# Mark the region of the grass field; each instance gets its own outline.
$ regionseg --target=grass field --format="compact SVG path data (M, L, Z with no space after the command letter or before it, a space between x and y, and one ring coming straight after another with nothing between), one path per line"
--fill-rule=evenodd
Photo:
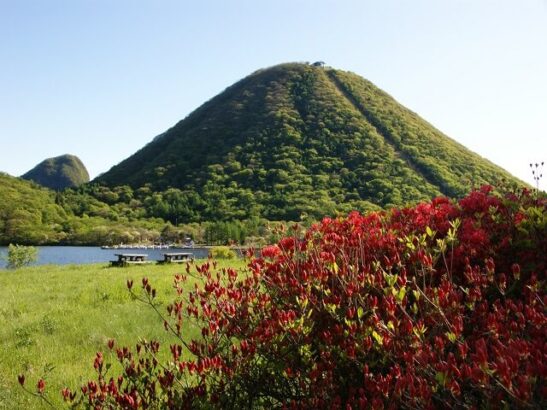
M75 389L94 375L93 362L95 352L108 350L106 344L109 338L116 339L117 344L134 345L140 337L159 340L162 345L162 353L167 355L169 343L173 343L175 339L163 330L162 322L150 307L131 299L126 287L126 280L132 278L138 286L142 277L147 276L158 292L158 300L165 303L173 298L172 280L174 274L183 271L184 266L168 265L133 266L126 268L110 268L100 265L45 266L24 268L14 271L0 269L0 409L14 409L45 408L43 404L23 391L17 383L17 374L26 373L28 382L34 384L39 377L45 376L48 391L55 404L62 404L60 391L65 385ZM245 263L241 260L219 262L219 267L228 266L242 268ZM188 337L197 334L195 329L187 329Z

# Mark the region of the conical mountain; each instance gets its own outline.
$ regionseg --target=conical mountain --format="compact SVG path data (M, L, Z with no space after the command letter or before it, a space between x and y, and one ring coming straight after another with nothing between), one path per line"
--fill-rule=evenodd
M194 220L238 218L260 215L270 219L295 220L305 214L322 215L409 203L443 194L454 197L464 194L472 186L497 182L501 179L517 182L510 174L449 138L368 81L355 74L316 65L290 63L260 70L239 81L209 101L133 155L98 178L99 182L112 186L127 185L155 190L177 189L181 210L192 210Z
M76 187L84 183L89 182L89 175L85 166L77 156L66 154L60 156L46 159L29 171L20 177L24 179L31 180L45 187L57 190L61 190L68 188Z

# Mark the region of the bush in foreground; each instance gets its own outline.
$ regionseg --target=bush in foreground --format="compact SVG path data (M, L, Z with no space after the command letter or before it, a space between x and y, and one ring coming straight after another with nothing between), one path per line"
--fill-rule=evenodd
M179 337L179 342L170 346L171 359L161 363L155 358L160 347L156 341L141 341L132 349L109 342L124 370L118 375L111 375L102 353L96 355L94 365L99 377L81 387L78 393L66 389L62 392L69 405L93 408L375 408L546 408L547 332L545 283L546 201L532 199L528 192L499 198L486 187L455 203L443 198L408 208L364 215L353 213L344 219L326 219L310 228L303 237L287 236L276 245L263 248L261 257L250 259L248 270L242 274L230 269L216 272L214 262L207 263L174 278L177 296L165 312L165 328ZM127 287L138 297L164 315L154 300L156 291L145 277L138 293L130 280ZM186 340L183 333L188 321L201 327L202 339ZM183 287L190 276L196 276L202 283L189 291ZM38 381L37 394L45 398L43 381Z
M216 246L211 248L209 254L210 258L215 259L233 259L237 258L237 254L234 250L227 246Z
M7 256L7 268L12 269L17 269L29 265L37 260L38 251L36 247L31 246L27 246L10 244L8 247Z

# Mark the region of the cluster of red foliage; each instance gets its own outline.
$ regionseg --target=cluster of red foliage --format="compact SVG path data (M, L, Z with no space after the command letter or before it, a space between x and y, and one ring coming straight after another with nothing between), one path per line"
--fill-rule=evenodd
M63 391L68 403L81 403L90 408L117 406L125 408L191 408L205 406L224 408L420 408L545 407L547 399L547 320L545 284L547 239L546 201L534 199L527 191L502 197L494 195L486 186L456 203L442 197L414 207L364 215L353 213L346 218L325 219L302 235L287 236L277 244L263 249L260 257L251 258L245 273L229 269L217 272L212 261L175 277L176 299L168 306L164 324L181 342L170 347L171 359L163 364L156 359L158 342L140 342L134 351L125 347L115 349L124 373L118 377L107 377L101 354L94 359L99 380L89 382L76 397L68 390ZM147 280L143 278L141 298L155 308L155 291ZM202 338L188 341L184 334L188 320L200 327ZM199 279L192 291L186 290L188 277Z

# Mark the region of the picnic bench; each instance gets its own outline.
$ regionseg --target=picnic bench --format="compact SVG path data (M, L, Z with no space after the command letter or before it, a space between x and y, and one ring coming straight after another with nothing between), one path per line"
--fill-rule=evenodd
M135 264L143 264L150 263L146 259L148 255L146 254L115 254L119 260L114 261L110 261L111 266L125 266Z
M192 258L193 254L191 253L163 253L164 259L157 262L161 264L166 263L180 263L185 262Z

